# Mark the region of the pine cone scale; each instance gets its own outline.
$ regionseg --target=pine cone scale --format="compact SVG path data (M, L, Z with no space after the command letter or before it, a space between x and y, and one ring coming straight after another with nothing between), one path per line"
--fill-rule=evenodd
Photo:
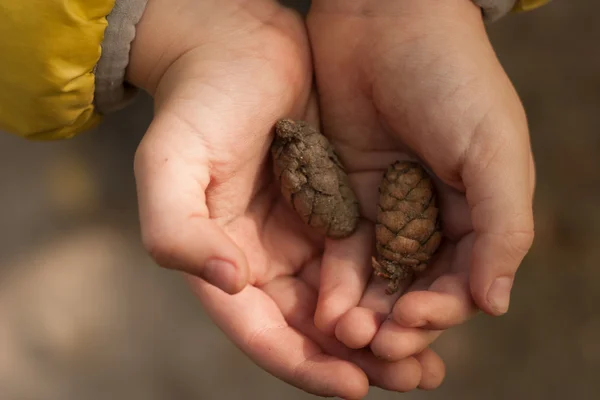
M387 292L392 293L406 288L414 278L415 274L424 270L441 243L441 232L438 217L438 210L432 181L424 169L417 163L401 161L395 163L388 168L382 181L379 192L379 211L375 230L377 243L376 248L377 254L373 264L376 274L389 281Z

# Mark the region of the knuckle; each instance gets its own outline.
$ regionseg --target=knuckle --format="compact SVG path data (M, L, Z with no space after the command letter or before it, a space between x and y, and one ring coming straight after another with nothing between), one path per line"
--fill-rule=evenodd
M145 233L142 238L143 246L152 259L160 266L169 269L177 269L178 262L176 261L179 255L177 242L174 237L170 235L160 234L151 231Z
M533 229L529 229L525 230L513 231L506 233L504 243L505 250L508 254L518 262L522 260L532 247L535 235Z

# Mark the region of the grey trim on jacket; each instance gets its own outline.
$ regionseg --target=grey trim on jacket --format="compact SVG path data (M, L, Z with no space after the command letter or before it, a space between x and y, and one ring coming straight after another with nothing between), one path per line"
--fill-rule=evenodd
M493 22L503 17L507 14L513 9L515 5L517 0L473 0L473 2L479 6L483 10L484 19L488 22Z
M95 91L94 100L97 111L102 114L110 113L128 105L138 90L125 82L125 74L129 61L129 55L131 43L135 37L136 26L141 18L148 0L116 0L114 8L107 17L108 25L105 31L101 56L95 70Z

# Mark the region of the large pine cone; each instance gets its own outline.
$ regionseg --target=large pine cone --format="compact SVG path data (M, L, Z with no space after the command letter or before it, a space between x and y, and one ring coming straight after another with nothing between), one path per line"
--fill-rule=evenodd
M391 294L404 289L413 281L415 274L424 270L432 256L438 248L442 238L436 202L436 197L432 181L426 171L417 163L405 161L399 161L390 166L385 174L379 190L379 203L376 228L376 245L377 255L373 263L375 274L390 281L386 293Z
M294 121L285 119L277 122L275 129L276 134L271 147L275 175L279 181L283 195L306 224L331 238L345 238L355 231L359 218L359 205L343 167L327 138L304 121Z

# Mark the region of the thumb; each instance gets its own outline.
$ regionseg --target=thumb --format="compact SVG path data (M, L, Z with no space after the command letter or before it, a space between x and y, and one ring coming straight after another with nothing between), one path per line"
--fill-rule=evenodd
M245 255L215 220L211 219L206 201L206 190L210 181L210 173L206 148L196 132L192 132L192 128L173 114L163 113L159 110L137 150L134 164L143 244L156 262L163 267L182 271L199 277L230 294L234 294L242 290L247 284L249 272Z
M493 121L489 118L479 128L473 139L465 160L462 177L466 188L467 200L470 206L475 237L471 263L471 289L475 302L485 312L491 315L501 315L507 312L509 307L510 294L517 269L532 245L534 234L533 212L534 166L527 133L526 124L516 124L499 121Z

